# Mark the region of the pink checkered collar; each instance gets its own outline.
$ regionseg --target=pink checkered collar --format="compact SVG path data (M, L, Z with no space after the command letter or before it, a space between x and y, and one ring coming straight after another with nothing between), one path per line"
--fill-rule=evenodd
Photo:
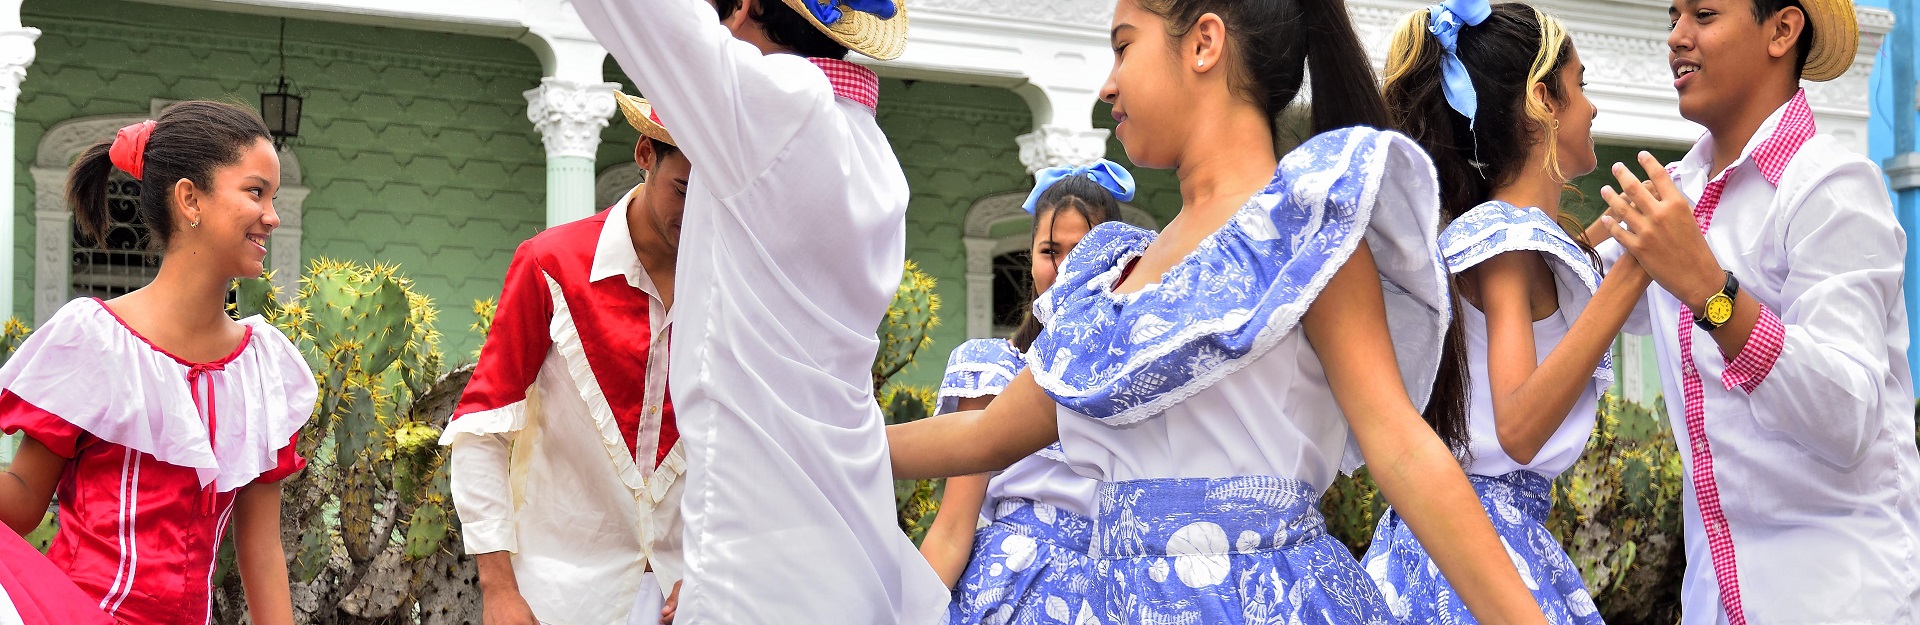
M1816 133L1815 120L1804 91L1800 90L1791 99L1764 122L1746 147L1740 158L1722 172L1721 178L1750 161L1770 184L1778 186L1786 168L1796 154ZM1704 170L1710 167L1712 158L1711 133L1683 159L1691 166Z
M879 93L878 76L874 71L858 64L842 60L823 58L808 58L808 60L821 69L829 80L837 97L845 99L861 105L871 113L876 112Z

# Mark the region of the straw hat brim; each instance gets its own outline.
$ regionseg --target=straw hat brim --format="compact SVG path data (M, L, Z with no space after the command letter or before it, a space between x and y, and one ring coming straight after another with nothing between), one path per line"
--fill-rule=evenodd
M646 99L615 91L616 103L629 124L644 136L678 147L667 129L652 120L653 108Z
M1853 65L1858 48L1859 30L1852 0L1802 0L1801 4L1812 33L1811 48L1802 69L1802 78L1811 81L1828 81L1839 77Z
M879 60L892 60L898 58L904 50L907 38L908 20L906 3L902 0L896 0L897 12L893 18L883 20L869 13L859 12L841 5L842 18L832 25L821 23L804 4L814 0L782 0L786 4L835 41L855 52Z

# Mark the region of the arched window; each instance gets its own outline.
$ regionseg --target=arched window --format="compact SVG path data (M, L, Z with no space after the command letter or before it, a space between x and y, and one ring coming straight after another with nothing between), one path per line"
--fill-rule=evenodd
M1023 249L997 255L993 258L992 311L993 326L992 335L996 337L1009 337L1023 320L1031 301L1036 295L1031 291L1030 254L1028 250Z
M77 221L73 226L72 264L70 269L71 295L75 297L94 297L107 300L146 286L157 275L159 254L150 250L151 233L138 214L142 184L116 169L110 176L107 188L108 222L105 240L95 241L81 230Z
M967 297L965 305L965 318L968 338L1007 337L1017 326L1034 296L1026 292L1030 278L1027 254L1031 241L1031 217L1021 209L1028 191L1016 191L985 196L974 202L963 220L963 242L967 256ZM1121 216L1124 221L1151 230L1158 230L1158 224L1150 214L1129 204L1121 203Z

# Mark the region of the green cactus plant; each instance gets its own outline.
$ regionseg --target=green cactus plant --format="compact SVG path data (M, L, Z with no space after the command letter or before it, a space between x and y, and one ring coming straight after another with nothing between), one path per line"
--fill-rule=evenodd
M909 365L920 350L933 344L930 331L939 324L940 297L934 293L935 280L918 269L914 262L908 261L905 265L900 284L877 333L881 343L872 368L875 390L884 387L889 379Z
M438 583L428 570L455 575L471 573L471 563L447 548L458 529L450 510L444 451L436 441L471 370L443 374L435 306L393 267L317 259L307 267L294 301L282 307L265 279L236 284L235 313L262 314L292 338L315 371L320 390L314 416L302 433L299 450L309 461L308 469L283 482L283 533L299 620L306 623L395 622L408 620L434 588L459 585ZM244 612L237 576L222 576L216 623L237 623Z
M909 260L905 265L900 285L878 330L879 346L871 370L876 399L885 413L887 424L902 423L926 417L935 404L935 393L930 389L889 384L890 379L911 364L918 353L933 342L929 331L939 324L940 297L934 293L935 281ZM923 536L937 509L940 483L934 480L896 480L896 501L898 521L903 531L917 542Z

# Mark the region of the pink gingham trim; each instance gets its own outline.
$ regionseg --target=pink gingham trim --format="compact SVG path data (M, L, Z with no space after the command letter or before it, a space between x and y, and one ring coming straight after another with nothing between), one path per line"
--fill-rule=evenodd
M1762 303L1759 317L1744 347L1732 360L1728 361L1722 376L1723 387L1728 391L1737 387L1749 394L1753 393L1769 374L1783 351L1786 331L1784 325L1773 311Z
M807 59L821 69L829 80L837 97L857 103L865 107L871 113L876 112L879 93L878 78L876 73L866 67L847 61L823 58Z
M1709 440L1705 431L1704 384L1692 356L1694 313L1683 304L1678 321L1686 427L1692 462L1691 478L1707 538L1721 601L1730 625L1746 625L1733 540L1722 508ZM1814 120L1802 89L1790 100L1773 132L1749 154L1763 177L1776 186L1793 156L1815 134ZM1785 330L1777 316L1764 306L1746 345L1723 373L1722 382L1730 390L1735 385L1750 393L1766 378L1783 349ZM1702 233L1708 230L1730 174L1738 169L1731 166L1707 184L1693 210Z

